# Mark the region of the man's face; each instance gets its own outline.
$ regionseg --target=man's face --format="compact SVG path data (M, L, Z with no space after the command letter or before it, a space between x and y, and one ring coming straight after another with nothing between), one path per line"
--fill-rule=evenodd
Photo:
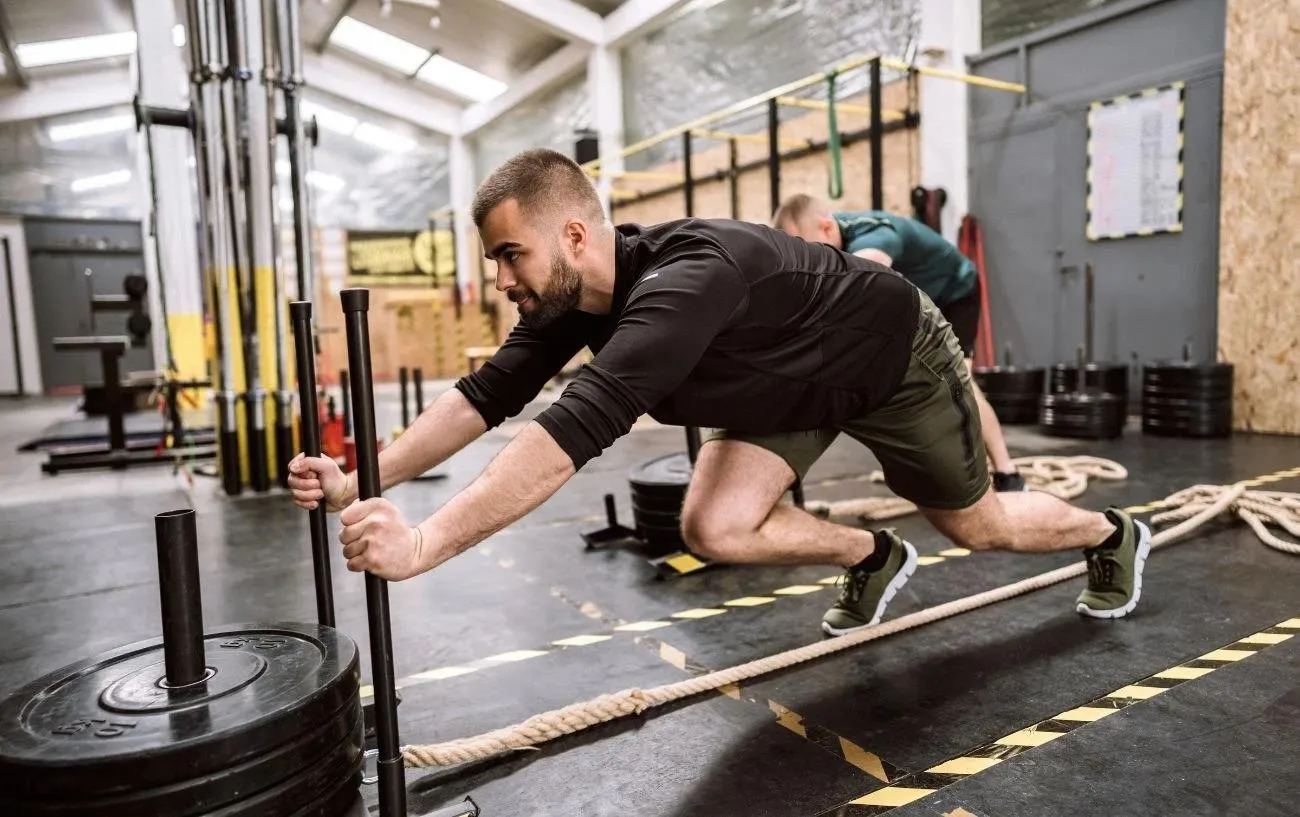
M481 234L487 257L497 262L496 288L507 295L517 306L521 321L530 326L542 328L578 306L582 292L581 274L566 256L563 237L558 231L554 236L534 224L522 213L515 199L509 199L490 212L484 221Z
M810 215L804 217L797 222L788 222L782 226L783 231L801 238L808 242L825 243L837 248L842 248L842 241L840 232L834 219L828 216L820 215Z

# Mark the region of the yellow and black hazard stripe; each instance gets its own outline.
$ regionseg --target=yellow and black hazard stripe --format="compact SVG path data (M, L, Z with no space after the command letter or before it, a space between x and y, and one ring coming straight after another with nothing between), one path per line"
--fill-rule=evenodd
M888 783L903 776L903 769L886 761L878 755L821 725L810 721L777 701L750 695L736 683L719 688L718 692L734 700L762 706L773 714L777 724L883 783ZM637 642L655 651L659 658L679 669L694 675L702 675L714 671L689 658L684 652L652 636L636 638Z
M1186 90L1184 82L1179 81L1092 103L1089 108L1087 120L1086 154L1087 158L1085 219L1087 239L1094 241L1139 236L1146 236L1162 233L1182 232L1184 217L1185 149L1185 124ZM1152 97L1171 91L1178 91L1178 129L1177 138L1178 152L1176 173L1178 181L1177 204L1177 219L1174 225L1167 228L1145 228L1130 232L1099 233L1094 228L1093 214L1095 209L1094 170L1095 163L1094 114L1098 110Z
M872 817L930 795L947 786L970 777L1079 728L1158 695L1169 689L1211 673L1219 668L1239 661L1300 634L1300 618L1292 618L1276 625L1111 692L1096 699L952 758L923 771L906 775L891 785L871 792L851 802L822 813L819 817Z
M842 573L808 584L799 584L778 588L765 594L733 598L714 605L683 610L665 616L637 621L625 622L609 618L591 605L579 603L573 605L582 611L611 625L606 630L559 639L526 649L514 650L462 664L432 668L397 680L396 685L399 689L458 677L487 669L541 657L557 652L603 643L615 638L634 636L674 626L682 623L726 614L732 611L774 603L780 599L817 593L837 587L843 579ZM954 546L932 555L918 557L918 566L931 566L968 556L972 551ZM1245 481L1246 487L1253 487L1300 475L1300 467L1280 471ZM515 565L509 558L497 556L491 545L484 544L474 550L480 557L493 558L502 567L510 569ZM1142 513L1164 507L1161 500L1144 505L1130 506L1124 510L1132 513ZM574 520L559 520L541 525L568 525ZM372 689L365 685L362 689L362 698L370 698Z

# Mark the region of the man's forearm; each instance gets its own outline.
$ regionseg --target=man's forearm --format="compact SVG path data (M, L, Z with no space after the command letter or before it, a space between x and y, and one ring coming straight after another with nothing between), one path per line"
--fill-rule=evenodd
M478 412L459 390L451 387L416 417L415 421L390 445L379 453L381 489L386 490L424 473L459 451L486 431L486 425ZM350 499L355 498L356 476L354 472L348 475Z
M427 570L478 543L534 510L557 491L576 472L571 459L549 434L537 422L530 422L489 464L478 478L419 526L425 545L421 568Z

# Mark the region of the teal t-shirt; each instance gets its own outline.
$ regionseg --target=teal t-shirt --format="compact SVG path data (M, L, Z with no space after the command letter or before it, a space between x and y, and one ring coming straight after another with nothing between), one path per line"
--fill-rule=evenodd
M977 271L975 265L944 237L920 221L883 211L838 212L834 217L840 227L844 250L851 253L870 248L880 250L892 258L892 268L911 281L941 307L960 299L971 293L977 284Z

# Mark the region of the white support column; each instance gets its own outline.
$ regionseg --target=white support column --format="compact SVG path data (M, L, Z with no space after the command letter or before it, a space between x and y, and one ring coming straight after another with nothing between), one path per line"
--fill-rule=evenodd
M449 174L451 206L455 214L455 229L457 284L463 295L475 278L471 271L477 244L475 228L471 220L470 211L475 189L474 181L475 177L473 154L465 137L457 135L451 137L449 153Z
M610 193L614 185L614 175L623 170L623 160L620 154L624 144L624 113L622 91L620 51L599 45L590 55L588 63L588 76L589 94L592 101L592 120L598 135L600 163L600 174L597 188L608 213Z
M163 330L170 332L173 352L182 377L195 378L207 375L196 225L195 184L188 164L190 135L186 130L154 125L151 133L158 200L154 204L158 234L158 258L148 246L145 255L150 287L150 312L160 316L160 268L166 293L168 320L154 319L155 366L161 370L168 364ZM138 46L135 69L140 75L142 103L152 106L188 108L187 74L181 50L174 44L172 30L177 21L173 5L137 2L133 4ZM146 197L150 195L147 159L142 148L138 176Z
M968 213L968 156L969 86L959 81L922 75L920 79L921 149L921 184L927 187L943 187L948 195L942 218L943 235L955 242L961 218ZM979 52L981 45L980 4L963 0L922 0L920 51L922 64L965 73L965 57Z

